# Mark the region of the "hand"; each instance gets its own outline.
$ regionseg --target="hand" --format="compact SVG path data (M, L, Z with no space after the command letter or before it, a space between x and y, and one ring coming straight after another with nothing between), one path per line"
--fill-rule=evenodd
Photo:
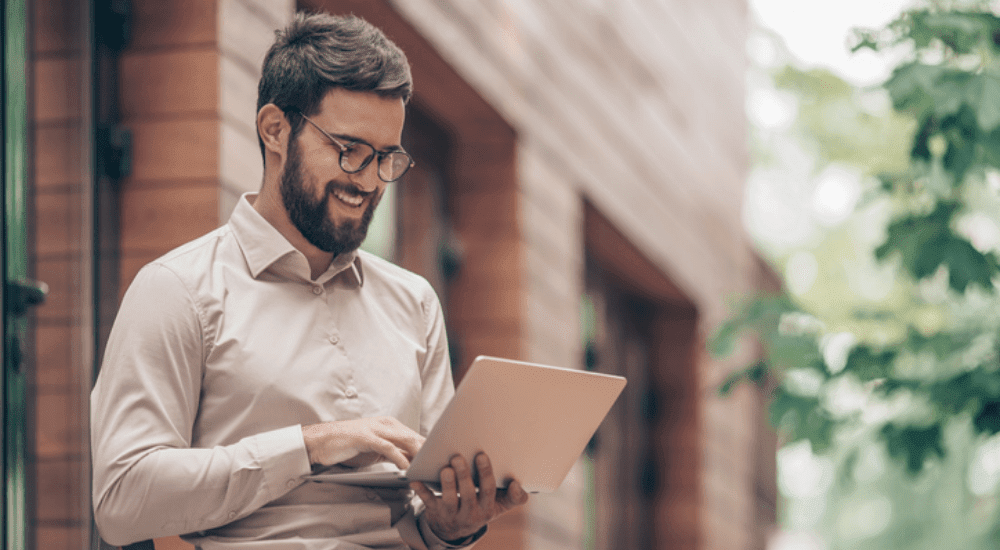
M441 495L437 496L421 482L413 482L410 486L426 505L425 516L435 535L446 541L456 541L476 533L485 525L508 510L526 503L529 497L517 481L513 481L504 489L498 489L489 458L481 452L475 459L479 482L478 491L471 470L463 457L457 455L450 461L450 467L443 468L440 475Z
M345 421L338 421L306 426L302 428L303 436L310 463L323 465L344 464L355 466L367 465L387 459L401 469L409 468L409 461L423 444L425 438L393 417L377 417Z

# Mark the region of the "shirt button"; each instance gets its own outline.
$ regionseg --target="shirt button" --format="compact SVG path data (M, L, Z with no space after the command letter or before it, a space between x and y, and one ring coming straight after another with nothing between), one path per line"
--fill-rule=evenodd
M229 519L235 519L237 515L237 512L235 511L230 511L228 515Z
M369 501L373 501L377 500L377 496L374 492L368 491L367 490L366 495L366 496Z
M314 295L318 295L322 294L323 290L322 287L318 286L312 286L312 291Z
M334 345L338 344L340 340L338 335L334 334L329 337L329 341Z
M349 398L353 398L357 397L358 394L356 388L352 386L350 386L345 389L345 396Z
M295 487L296 483L296 480L292 479L291 479L286 482L286 486L289 488L291 488Z

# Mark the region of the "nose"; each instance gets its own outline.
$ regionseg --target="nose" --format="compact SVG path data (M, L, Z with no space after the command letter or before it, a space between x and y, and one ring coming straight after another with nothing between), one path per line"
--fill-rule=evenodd
M361 170L353 174L349 174L351 182L355 184L361 191L368 193L376 191L384 184L378 175L378 166L377 159L373 159L370 163Z

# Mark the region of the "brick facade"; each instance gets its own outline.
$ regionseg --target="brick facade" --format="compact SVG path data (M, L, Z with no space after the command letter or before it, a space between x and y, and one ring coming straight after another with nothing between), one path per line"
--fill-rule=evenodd
M35 222L29 234L36 239L29 256L35 276L49 284L50 293L46 304L38 309L35 324L34 361L29 366L35 400L34 473L36 484L34 509L27 512L37 526L29 536L38 548L81 548L89 545L89 498L85 415L88 378L89 323L84 302L87 289L79 274L89 266L89 247L79 238L89 212L84 208L90 162L87 154L84 98L78 92L85 81L85 59L80 7L76 1L33 2L30 64L34 76L32 101L29 105L32 128L31 192Z

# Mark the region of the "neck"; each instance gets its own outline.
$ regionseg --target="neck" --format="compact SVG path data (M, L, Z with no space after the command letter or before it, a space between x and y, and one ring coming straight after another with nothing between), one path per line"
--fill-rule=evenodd
M292 223L280 198L275 192L268 192L269 188L266 182L252 205L255 210L284 236L289 243L306 257L310 270L310 276L312 280L316 279L330 267L335 254L321 250L308 241ZM274 185L269 189L275 189Z

